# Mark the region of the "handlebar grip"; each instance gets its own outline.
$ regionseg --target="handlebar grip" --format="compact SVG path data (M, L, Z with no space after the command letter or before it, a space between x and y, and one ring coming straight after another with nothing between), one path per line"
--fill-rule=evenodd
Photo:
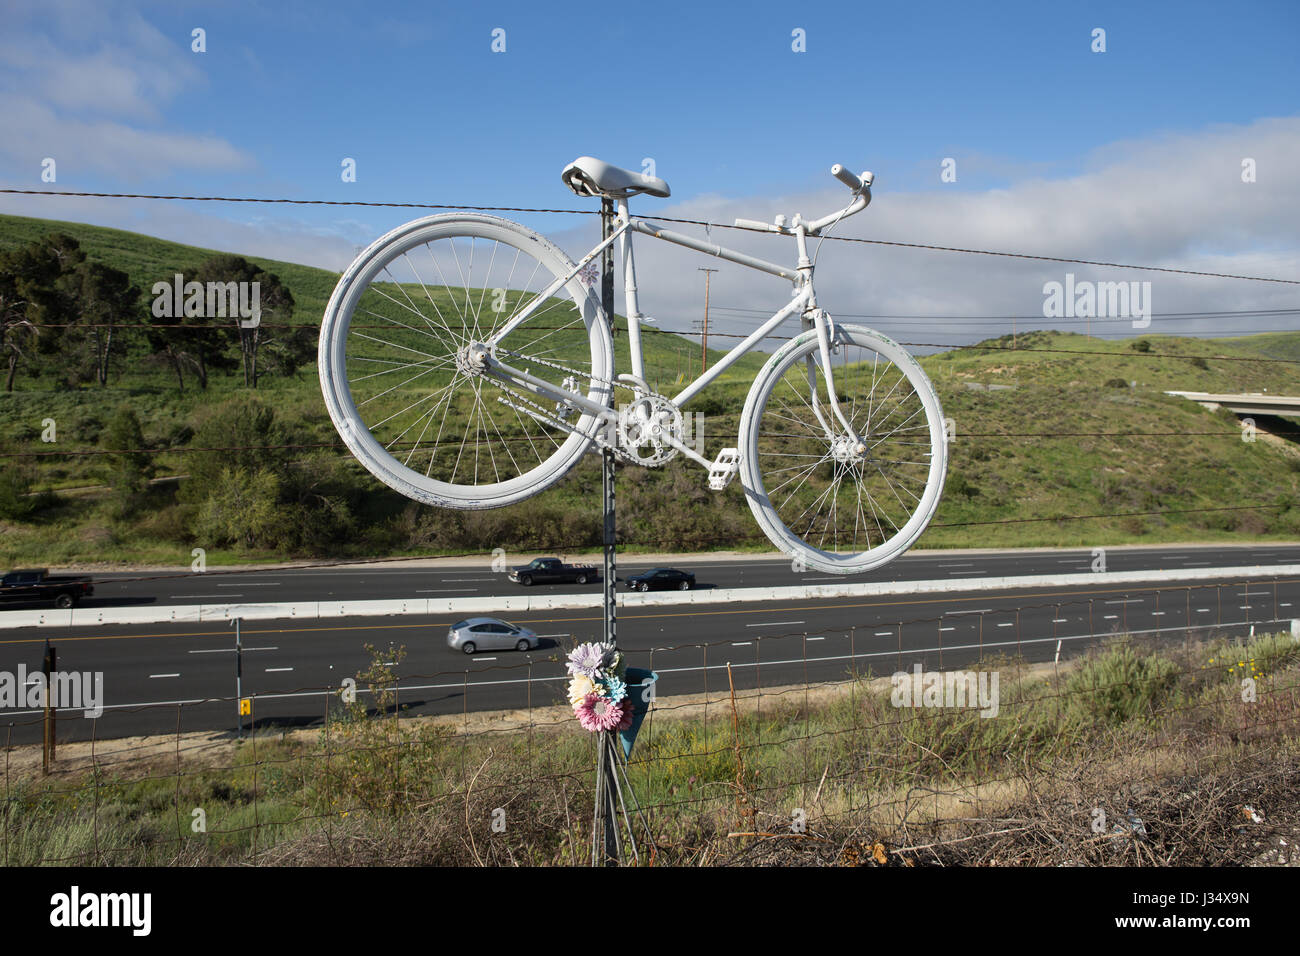
M863 183L861 179L844 166L840 164L835 164L831 169L831 173L844 184L856 192L863 187Z

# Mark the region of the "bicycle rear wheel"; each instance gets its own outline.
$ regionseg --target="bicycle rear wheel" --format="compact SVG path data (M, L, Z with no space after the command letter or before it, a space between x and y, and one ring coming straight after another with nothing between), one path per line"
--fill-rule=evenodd
M742 448L740 476L757 523L776 545L809 567L830 573L849 574L877 568L904 553L922 533L937 509L946 473L947 441L939 398L921 367L901 346L871 329L839 324L830 343L832 373L839 406L862 442L852 443L827 402L826 378L815 329L802 333L775 354L756 378L746 403L740 427Z
M528 387L493 379L473 359L471 348L487 341L552 283L574 271L571 259L544 238L508 220L482 215L452 214L428 217L397 228L368 247L339 279L322 321L318 363L322 392L333 423L354 456L378 479L414 500L445 507L479 510L513 504L544 490L564 475L589 447L599 421ZM593 289L594 276L574 275L496 345L496 354L507 363L557 387L608 405L612 364L611 336Z

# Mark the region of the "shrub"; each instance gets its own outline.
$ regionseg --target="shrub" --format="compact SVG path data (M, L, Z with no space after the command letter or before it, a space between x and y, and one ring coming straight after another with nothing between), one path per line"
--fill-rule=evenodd
M1066 693L1071 711L1086 722L1116 725L1152 715L1168 699L1176 684L1179 667L1173 661L1155 656L1138 656L1129 645L1122 645L1088 661L1067 680Z
M279 504L281 482L277 475L265 469L250 471L243 468L224 468L199 508L195 524L196 540L209 546L236 545L251 548L273 547L282 543L287 529L286 516Z

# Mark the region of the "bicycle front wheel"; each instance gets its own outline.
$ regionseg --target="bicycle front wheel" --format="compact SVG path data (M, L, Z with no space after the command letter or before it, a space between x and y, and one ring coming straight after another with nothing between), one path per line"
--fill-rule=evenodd
M922 367L900 345L870 329L840 324L831 339L831 373L840 409L859 440L853 441L829 405L826 374L815 329L800 334L773 356L753 383L741 420L741 477L752 512L761 528L778 547L806 566L830 573L849 574L877 568L904 553L925 529L938 506L947 467L947 439L940 401Z
M452 214L428 217L397 228L368 247L340 278L323 317L319 349L319 372L326 408L349 450L377 478L414 500L445 507L479 510L513 504L547 488L564 475L590 446L598 420L527 385L490 376L474 354L526 308L533 311L494 346L493 355L560 390L583 395L602 406L608 404L612 363L611 336L593 289L594 272L570 277L542 302L539 295L575 270L571 259L544 238L508 220L482 215Z

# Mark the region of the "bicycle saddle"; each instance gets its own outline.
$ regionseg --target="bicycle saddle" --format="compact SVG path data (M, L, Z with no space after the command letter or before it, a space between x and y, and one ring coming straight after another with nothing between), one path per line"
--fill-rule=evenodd
M589 156L582 156L566 166L562 173L562 180L575 194L586 197L601 196L625 199L633 195L643 193L662 198L670 197L670 189L665 180L617 167Z

